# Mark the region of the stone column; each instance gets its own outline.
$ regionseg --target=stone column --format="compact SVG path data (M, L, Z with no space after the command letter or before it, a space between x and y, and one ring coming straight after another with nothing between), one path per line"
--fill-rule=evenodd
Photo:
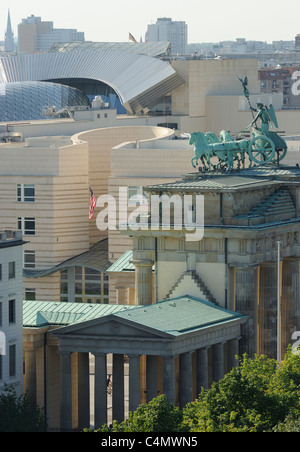
M129 412L133 412L137 409L140 404L140 390L141 392L140 383L140 355L129 355Z
M299 258L284 258L282 265L282 280L281 303L281 356L283 358L287 350L287 346L293 342L292 337L293 332L300 331L300 299L299 295L300 283L300 263Z
M113 405L112 407L113 419L121 423L124 419L124 355L114 354L113 357L113 369L112 384L113 382L112 401Z
M95 359L95 380L94 397L95 427L96 429L101 427L107 423L107 363L106 354L100 353L94 353Z
M180 383L179 392L180 408L184 408L187 404L191 402L193 397L192 390L192 352L187 352L180 355Z
M72 429L72 395L71 372L71 352L60 352L60 375L61 379L60 394L61 405L60 416L60 428L62 432L70 432Z
M167 399L170 403L174 403L176 402L175 391L175 357L173 356L169 356L167 357L163 357L164 362L163 371L163 390L165 395Z
M152 304L153 275L152 269L153 265L153 261L149 260L133 260L132 262L135 266L135 290L136 288L135 297L135 305L147 305Z
M212 349L213 353L212 360L212 367L213 373L212 377L214 382L216 382L220 380L224 377L224 342L220 342L222 343L214 344Z
M258 321L259 328L258 335L259 339L258 354L267 354L270 358L277 359L277 262L273 263L265 263L260 266L260 277L259 298Z
M25 352L25 371L26 383L25 385L27 394L30 396L31 404L32 402L33 407L36 407L37 400L36 393L36 350L34 349L27 349Z
M146 358L146 375L147 397L147 403L149 402L158 395L158 367L157 356L147 355Z
M211 347L206 347L197 350L197 397L200 393L202 388L207 389L209 388L208 365L209 367L208 360L208 351Z
M253 357L257 350L257 343L256 339L257 333L256 327L257 309L257 280L258 270L255 268L235 268L235 310L240 313L248 316L248 321L241 325L241 333L240 350L237 354L241 356L246 353Z
M89 371L89 353L78 353L78 425L79 429L88 428L90 427L90 406L89 402L90 396Z

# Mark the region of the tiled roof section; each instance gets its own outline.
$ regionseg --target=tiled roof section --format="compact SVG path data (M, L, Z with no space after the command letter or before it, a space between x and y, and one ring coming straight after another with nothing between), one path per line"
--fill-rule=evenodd
M177 336L201 329L220 324L246 318L239 313L235 312L216 306L215 304L186 295L181 297L168 300L152 305L135 307L133 310L116 313L116 317L126 319L140 324L172 335Z

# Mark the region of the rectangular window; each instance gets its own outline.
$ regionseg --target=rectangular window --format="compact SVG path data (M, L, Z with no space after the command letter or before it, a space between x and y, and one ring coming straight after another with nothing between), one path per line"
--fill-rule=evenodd
M21 230L23 235L35 235L35 218L23 218L19 217L18 220L18 230Z
M10 345L9 348L9 376L12 377L16 376L16 345Z
M3 378L3 358L1 354L0 355L0 380L4 379Z
M104 274L103 277L103 283L104 291L104 295L108 295L109 293L109 279L107 274Z
M36 300L36 290L34 289L26 288L25 291L25 300L29 300L34 301Z
M9 279L14 279L15 277L15 262L10 262L9 265L8 270L9 268Z
M35 186L32 184L18 184L17 187L17 201L20 202L35 202Z
M24 251L24 268L35 268L35 251L31 251L28 250Z
M0 281L2 281L2 264L0 264Z
M2 327L2 302L0 302L0 327Z
M15 300L9 300L9 323L15 323L16 319Z

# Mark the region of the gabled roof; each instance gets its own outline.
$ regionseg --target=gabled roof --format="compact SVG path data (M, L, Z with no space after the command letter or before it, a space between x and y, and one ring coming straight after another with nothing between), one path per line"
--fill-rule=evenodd
M212 326L239 319L246 318L239 313L225 309L205 300L201 300L195 297L187 295L167 300L152 305L144 306L139 306L132 310L128 311L121 311L115 314L115 318L126 319L144 326L150 328L156 329L162 332L173 336L177 336Z
M78 352L132 354L145 354L165 356L173 356L201 347L210 346L217 342L233 339L240 336L240 326L247 320L246 316L218 307L212 303L188 296L184 296L152 305L124 307L114 313L84 321L83 319L66 326L51 331L51 335L59 339L59 346L61 350L70 350Z
M230 321L246 318L239 313L217 306L213 303L186 295L184 296L163 301L153 305L141 306L116 305L108 304L97 304L39 301L23 301L23 328L38 328L48 326L58 326L79 325L87 321L103 318L108 316L127 321L168 334L172 336L177 336L200 329Z

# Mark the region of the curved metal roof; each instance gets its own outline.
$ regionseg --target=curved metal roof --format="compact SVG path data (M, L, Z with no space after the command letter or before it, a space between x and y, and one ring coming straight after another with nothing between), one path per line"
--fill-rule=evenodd
M137 54L150 56L155 57L171 57L171 46L170 42L136 42L138 43L130 42L107 42L78 41L74 42L58 42L53 44L48 53L66 52L73 51L84 51L88 50L107 51L105 50L114 51L124 51Z
M171 66L171 65L158 59L143 55L119 51L85 51L20 55L16 56L0 58L0 83L7 83L21 81L52 81L72 78L97 80L103 82L112 87L119 97L125 108L131 113L136 113L154 101L159 99L183 83L183 81Z

